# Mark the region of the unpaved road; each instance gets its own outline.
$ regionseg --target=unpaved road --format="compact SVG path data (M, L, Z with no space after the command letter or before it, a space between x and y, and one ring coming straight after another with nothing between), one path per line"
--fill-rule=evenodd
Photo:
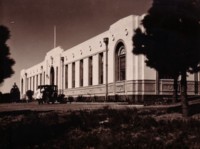
M115 109L128 108L140 108L144 106L142 105L131 105L119 103L82 103L74 102L70 104L71 103L63 104L56 103L54 104L44 104L40 105L36 102L32 102L28 103L12 103L0 104L0 112L13 111L29 110L32 111L72 111L76 110L93 109L98 109L102 108L107 107Z
M98 109L108 107L112 109L116 109L135 108L157 108L155 109L163 108L167 108L181 106L181 104L180 102L175 104L165 105L153 105L149 106L139 105L131 105L127 103L108 102L81 102L75 102L63 104L58 103L52 104L44 104L40 105L36 102L32 102L28 103L6 103L0 104L0 112L13 111L29 110L32 111L72 111L77 110L94 109ZM196 99L198 100L190 101L189 104L192 105L200 105L200 99Z

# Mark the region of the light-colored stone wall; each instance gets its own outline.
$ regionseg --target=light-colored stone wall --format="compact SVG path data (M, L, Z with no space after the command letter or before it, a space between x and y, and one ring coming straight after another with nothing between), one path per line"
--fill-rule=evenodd
M62 49L61 47L57 47L49 51L44 58L44 61L33 66L27 69L22 70L20 75L20 89L22 94L25 94L26 91L30 89L34 91L36 90L37 85L46 84L50 84L50 72L51 68L54 68L55 77L54 80L54 84L58 85L58 88L61 94L63 92L67 96L77 96L81 95L88 96L105 96L106 70L106 46L104 42L105 37L109 38L108 49L108 91L109 95L145 95L168 94L172 94L173 84L173 80L160 80L159 85L159 92L156 91L156 71L146 66L145 62L145 58L142 54L138 56L133 54L133 43L132 38L134 35L134 30L139 27L141 27L141 21L144 16L138 16L132 15L121 19L109 27L108 26L108 30L92 38L69 49ZM126 51L126 80L120 81L116 81L115 67L116 63L115 58L116 48L119 43L123 43ZM103 52L103 84L99 84L99 54ZM93 84L89 86L89 57L92 57L93 61ZM194 75L188 75L188 90L190 94L194 94ZM80 87L80 60L83 60L83 87ZM72 88L72 65L73 61L75 64L75 88ZM68 66L68 88L65 87L65 70L67 64ZM200 73L198 76L198 82L200 79ZM198 85L198 93L200 91ZM40 79L42 74L42 81Z

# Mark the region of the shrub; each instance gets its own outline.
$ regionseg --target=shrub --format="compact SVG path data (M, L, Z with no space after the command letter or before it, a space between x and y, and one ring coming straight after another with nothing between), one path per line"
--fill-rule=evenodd
M10 93L5 93L1 95L0 103L1 102L2 103L10 103L11 101L11 97Z
M57 101L61 103L66 103L67 102L65 98L64 99L65 95L63 94L59 94L57 98Z
M29 101L32 101L33 99L33 97L34 91L30 90L27 90L26 95L27 96Z
M81 95L78 96L76 101L79 102L83 102L84 101L84 97Z
M74 101L74 97L73 96L69 96L68 99L68 100L70 103Z

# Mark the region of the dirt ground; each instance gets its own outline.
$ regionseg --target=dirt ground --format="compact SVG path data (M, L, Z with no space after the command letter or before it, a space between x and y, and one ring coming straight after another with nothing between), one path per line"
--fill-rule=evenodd
M85 103L75 102L63 104L58 103L52 104L44 104L40 105L36 102L31 102L29 103L12 103L0 104L0 112L13 111L23 110L40 111L72 111L77 110L94 109L98 109L102 108L107 107L115 109L128 108L140 108L145 107L142 105L129 105L126 103L103 103L105 102L99 103L95 103L97 102L91 103L93 102Z
M23 103L0 104L0 149L21 148L50 148L89 149L109 149L113 148L117 149L148 148L163 148L167 149L176 148L200 148L199 138L200 140L200 104L199 100L189 102L193 113L189 119L183 118L181 114L181 107L180 103L169 105L154 105L150 106L136 105L130 105L126 103L82 103L76 102L64 104L45 104L39 106L37 102Z

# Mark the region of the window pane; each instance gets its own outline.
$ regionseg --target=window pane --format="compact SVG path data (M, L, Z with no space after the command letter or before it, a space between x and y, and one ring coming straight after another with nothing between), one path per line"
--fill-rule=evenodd
M120 80L125 80L125 72L126 66L125 59L126 61L125 56L125 55L119 57L120 61L119 59L120 64L119 62L120 68L119 67L120 71L120 75L119 73L120 77Z
M120 73L120 80L125 80L125 70L121 70Z
M125 80L126 78L126 50L123 43L121 42L119 43L118 43L115 55L115 75L116 81Z

